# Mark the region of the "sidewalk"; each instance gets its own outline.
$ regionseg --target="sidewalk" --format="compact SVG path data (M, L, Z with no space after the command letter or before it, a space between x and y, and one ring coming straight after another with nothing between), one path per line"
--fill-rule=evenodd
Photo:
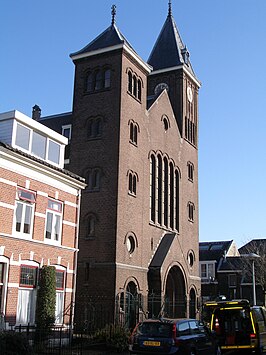
M129 355L129 352L125 351L126 352L114 352L110 350L103 350L89 349L85 349L87 350L82 350L82 355ZM75 352L73 352L72 355L75 355Z

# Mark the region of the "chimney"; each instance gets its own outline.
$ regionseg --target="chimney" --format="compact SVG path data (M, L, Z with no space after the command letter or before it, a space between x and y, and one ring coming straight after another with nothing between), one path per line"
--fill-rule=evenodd
M41 117L41 110L39 106L35 104L32 109L32 119L37 120L35 121L39 121Z

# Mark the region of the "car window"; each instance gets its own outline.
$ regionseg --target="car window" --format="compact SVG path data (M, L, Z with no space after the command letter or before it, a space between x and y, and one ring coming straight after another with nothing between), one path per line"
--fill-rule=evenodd
M178 325L178 336L189 335L190 333L189 323L187 322L183 322L179 324Z
M198 325L198 322L196 321L191 321L189 322L190 330L191 334L199 334L200 332Z
M142 324L141 322L137 328L136 333L140 335L145 335L155 337L171 337L172 331L172 325L168 323L169 324L157 322L143 322Z

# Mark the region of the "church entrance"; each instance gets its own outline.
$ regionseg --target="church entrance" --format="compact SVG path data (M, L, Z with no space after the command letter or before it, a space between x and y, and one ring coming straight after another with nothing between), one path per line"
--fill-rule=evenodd
M165 296L164 315L171 318L179 318L186 317L186 313L187 303L185 288L185 281L182 273L179 267L175 266L170 269L168 274L166 283L165 292Z
M141 306L141 294L138 293L137 289L137 285L133 282L132 281L128 283L128 284L125 291L117 295L117 299L119 306L117 309L119 312L118 316L119 318L119 323L126 327L130 329L133 329L139 320L139 314Z
M196 294L194 289L193 288L190 290L189 297L189 317L192 318L196 318Z

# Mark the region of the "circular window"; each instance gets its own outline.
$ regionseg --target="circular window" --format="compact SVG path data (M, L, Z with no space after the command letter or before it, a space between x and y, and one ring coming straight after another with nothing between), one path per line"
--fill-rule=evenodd
M128 236L126 243L127 249L130 254L132 254L134 252L135 248L135 241L133 236Z
M192 251L190 251L188 255L188 262L190 267L192 267L194 263L194 255Z

